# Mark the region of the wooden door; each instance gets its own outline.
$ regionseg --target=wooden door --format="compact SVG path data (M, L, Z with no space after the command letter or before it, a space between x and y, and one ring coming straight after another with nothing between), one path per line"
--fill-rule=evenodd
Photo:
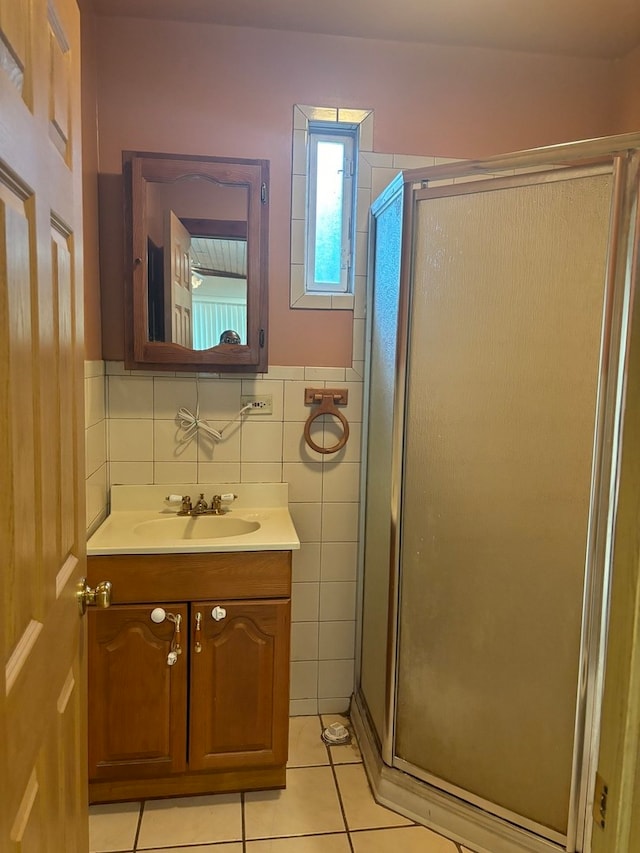
M186 769L186 724L188 652L184 645L187 608L185 604L165 604L164 611L180 618L183 629L178 638L175 624L168 619L156 624L151 618L154 605L116 605L106 610L89 612L89 717L91 721L89 736L89 774L91 779L134 779L166 776ZM172 665L168 659L174 639L179 642L181 651Z
M190 234L173 211L169 210L166 215L165 224L165 286L168 290L166 301L166 305L170 312L169 316L165 318L165 332L171 331L171 341L191 349L193 337L192 326L192 299L190 254L191 242Z
M261 601L222 601L198 602L192 606L192 620L199 611L202 615L202 652L192 654L190 696L190 735L189 766L191 770L274 766L286 764L288 744L289 627L290 600L265 600ZM218 608L219 622L212 617L213 608Z
M85 853L88 848L86 775L86 690L83 627L76 599L77 580L85 573L85 554L82 275L79 53L79 14L75 0L0 0L0 459L2 507L0 514L0 649L3 655L0 682L0 849L14 853Z

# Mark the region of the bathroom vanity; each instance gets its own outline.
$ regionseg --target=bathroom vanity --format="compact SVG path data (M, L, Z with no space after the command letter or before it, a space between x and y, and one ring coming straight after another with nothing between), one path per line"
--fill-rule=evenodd
M88 583L92 588L107 578L111 583L111 606L105 609L92 608L88 614L89 708L89 796L91 803L149 797L284 787L288 737L291 558L299 543L286 507L286 485L278 484L280 505L246 507L247 502L270 501L257 486L234 485L241 497L224 516L183 519L172 511L131 509L141 497L133 492L144 487L114 487L112 514L88 543ZM249 532L219 536L218 520L223 533L244 528ZM212 487L190 486L192 493Z

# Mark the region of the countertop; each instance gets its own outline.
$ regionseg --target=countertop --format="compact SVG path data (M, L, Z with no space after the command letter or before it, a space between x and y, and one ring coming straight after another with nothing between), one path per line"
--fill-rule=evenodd
M300 543L288 509L288 484L174 484L159 486L113 486L111 492L111 513L90 538L87 544L87 555L226 552L281 550L298 550ZM209 503L213 494L233 493L238 496L235 501L223 505L228 510L221 516L176 517L180 504L168 504L165 499L168 494L190 495L194 505L202 491ZM204 521L203 530L212 520L215 525L219 518L222 526L228 521L240 520L259 525L257 529L235 535L197 538L198 524ZM170 536L175 518L176 528L188 531L188 538ZM156 531L161 531L160 539Z

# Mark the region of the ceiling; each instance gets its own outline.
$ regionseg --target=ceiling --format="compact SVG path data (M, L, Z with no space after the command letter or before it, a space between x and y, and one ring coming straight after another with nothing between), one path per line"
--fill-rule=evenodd
M215 238L191 236L191 257L192 269L203 274L246 279L247 273L246 248L246 240L230 240Z
M93 0L93 5L99 15L178 20L371 38L411 42L492 48L609 59L622 57L640 44L640 0L333 0Z

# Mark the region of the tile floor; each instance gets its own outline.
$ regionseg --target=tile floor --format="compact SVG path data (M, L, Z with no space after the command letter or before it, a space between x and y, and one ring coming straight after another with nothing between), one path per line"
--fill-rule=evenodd
M291 718L286 790L144 801L135 803L92 806L90 810L90 853L132 853L139 850L148 853L398 853L472 853L464 847L377 804L371 794L357 745L326 747L319 737L323 727L337 721L349 724L342 716L324 715Z

